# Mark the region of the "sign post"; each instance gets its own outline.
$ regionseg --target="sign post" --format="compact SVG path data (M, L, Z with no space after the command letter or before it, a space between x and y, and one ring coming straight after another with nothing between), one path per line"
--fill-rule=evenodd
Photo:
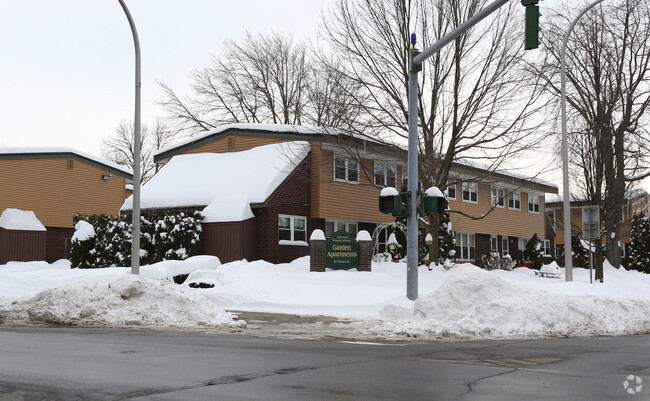
M331 269L344 270L352 269L357 267L359 263L359 249L357 241L348 233L345 231L336 231L326 243L326 266Z

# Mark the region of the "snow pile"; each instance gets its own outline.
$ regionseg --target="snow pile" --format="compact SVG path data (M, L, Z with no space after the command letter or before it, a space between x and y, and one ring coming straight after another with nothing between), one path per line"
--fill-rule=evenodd
M141 266L140 270L140 274L146 277L154 279L161 279L173 281L175 276L188 275L195 271L200 270L209 271L217 269L221 264L218 257L209 255L198 255L182 260L168 260L149 265Z
M233 323L234 316L199 293L185 289L168 281L156 280L134 275L106 275L43 291L33 297L12 302L7 311L7 321L24 320L53 324L91 326L113 326L122 327L129 326L200 327L217 327Z
M0 227L9 230L43 231L46 231L46 229L36 216L33 211L25 211L14 208L6 208L0 216Z
M78 241L84 241L91 238L95 237L96 233L94 228L91 224L83 220L79 220L75 225L75 231L71 239L71 242Z
M549 264L545 265L544 265L540 268L540 272L542 273L557 274L562 274L562 271L555 261L554 261Z
M378 333L408 334L422 337L444 339L495 339L561 336L622 335L650 332L650 301L588 295L568 296L528 287L502 278L472 265L455 266L437 291L419 297L414 304L415 317L401 322L387 322L372 328Z

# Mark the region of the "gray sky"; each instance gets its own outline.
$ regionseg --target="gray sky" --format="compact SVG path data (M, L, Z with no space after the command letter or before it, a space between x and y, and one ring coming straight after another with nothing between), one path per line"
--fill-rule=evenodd
M0 0L0 146L70 146L99 156L101 140L113 131L121 120L132 120L134 112L134 46L128 22L117 0ZM210 53L219 54L221 39L240 37L247 28L253 32L279 31L294 34L297 39L306 36L315 36L322 4L328 4L328 0L245 0L237 1L215 0L125 0L137 26L142 52L142 119L146 123L163 112L153 103L161 96L155 79L164 80L177 92L184 93L188 86L187 76L192 68L207 64Z
M0 146L68 146L99 156L102 140L115 130L121 120L132 121L134 111L134 47L128 22L117 0L0 0ZM272 30L295 35L296 39L315 38L322 9L334 0L126 0L137 27L142 51L142 119L145 124L164 113L154 102L161 97L155 79L164 81L181 95L188 91L188 74L193 68L207 64L210 54L220 54L222 39L239 39L245 31L268 33ZM543 176L561 187L561 170ZM539 7L553 7L567 0L543 0Z

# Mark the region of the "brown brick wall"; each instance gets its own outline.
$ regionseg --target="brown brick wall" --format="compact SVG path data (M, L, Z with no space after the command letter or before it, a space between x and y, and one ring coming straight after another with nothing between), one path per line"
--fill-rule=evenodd
M287 180L271 197L267 207L258 208L254 210L257 222L257 258L273 263L286 263L303 256L309 255L309 246L278 245L278 215L283 214L297 216L303 216L307 218L307 225L306 242L314 228L310 224L312 223L310 206L311 194L310 176L311 166L310 156L308 156Z
M71 239L74 233L74 228L58 227L46 227L47 231L46 242L47 240L46 249L46 254L45 259L49 264L60 259L69 259L70 253Z

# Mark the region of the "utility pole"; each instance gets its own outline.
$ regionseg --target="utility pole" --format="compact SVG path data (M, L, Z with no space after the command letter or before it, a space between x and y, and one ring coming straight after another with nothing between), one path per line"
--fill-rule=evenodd
M141 163L141 145L140 147L141 126L141 61L139 40L136 27L133 19L124 1L125 0L118 0L124 11L128 20L131 29L134 42L135 52L135 105L134 128L134 150L133 183L133 198L132 221L132 251L131 274L139 274L140 256L140 179L141 173L140 169Z
M422 63L473 26L510 1L508 0L496 0L450 32L437 42L420 53L415 47L416 41L415 33L411 35L411 43L409 69L408 118L408 184L407 189L410 194L409 200L411 213L407 220L407 297L411 300L417 299L418 295L418 231L417 200L418 178L418 104L418 74L422 69ZM529 43L529 35L534 35L531 30L534 26L534 34L537 35L538 28L539 14L537 7L538 0L522 0L522 5L526 6L527 10L526 16L527 20L536 16L537 22L526 23L526 48L536 48L534 41ZM528 11L531 6L535 6L535 10Z

